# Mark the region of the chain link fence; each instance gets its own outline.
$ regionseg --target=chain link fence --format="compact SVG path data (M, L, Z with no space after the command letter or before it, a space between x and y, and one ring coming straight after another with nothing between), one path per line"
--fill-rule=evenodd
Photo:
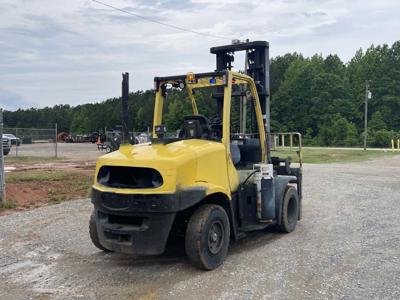
M46 129L42 128L30 128L8 127L3 127L3 137L8 138L11 142L11 150L7 155L14 156L49 156L58 157L57 131L57 127L55 124L55 127Z
M3 131L4 137L11 141L11 149L7 150L6 157L6 163L11 161L16 162L10 158L21 157L29 159L33 157L52 158L64 158L74 160L91 161L104 154L103 152L109 152L117 150L122 141L122 132L118 130L107 130L106 133L95 132L86 134L76 134L57 131L57 126L55 123L54 128L31 128L9 127L4 127ZM145 143L150 141L151 136L149 130L146 132L130 132L129 141L132 144Z

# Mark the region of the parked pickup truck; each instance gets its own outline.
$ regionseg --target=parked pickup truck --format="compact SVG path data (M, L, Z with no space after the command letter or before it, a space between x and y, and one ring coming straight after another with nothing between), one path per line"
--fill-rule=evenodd
M4 135L2 136L3 144L3 155L8 155L11 149L11 139Z
M11 145L13 145L20 146L21 142L20 138L19 138L12 134L5 134L2 136L4 136L10 139L11 143Z

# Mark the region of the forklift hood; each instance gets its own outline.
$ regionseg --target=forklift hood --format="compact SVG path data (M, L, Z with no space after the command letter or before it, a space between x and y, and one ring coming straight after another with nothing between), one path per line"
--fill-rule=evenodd
M197 139L192 139L188 140L182 140L166 144L153 144L121 145L119 150L103 156L99 158L96 168L96 175L102 166L136 167L143 168L151 168L157 170L161 175L163 179L163 184L159 187L136 190L136 192L144 193L165 192L175 192L177 188L183 188L193 186L196 182L203 181L207 182L207 178L202 178L202 170L204 167L198 165L198 161L205 161L201 158L212 157L221 159L225 152L225 148L222 143L213 141ZM110 189L99 184L95 178L95 188L105 191ZM133 189L117 189L122 193L130 193ZM218 168L215 164L213 167Z
M183 140L166 144L153 144L149 143L133 145L121 145L119 150L106 155L101 158L101 160L109 162L113 165L121 163L125 166L146 167L152 167L160 170L174 168L182 164L185 164L197 157L196 152L202 148L211 146L209 145L218 143L202 140L195 140Z

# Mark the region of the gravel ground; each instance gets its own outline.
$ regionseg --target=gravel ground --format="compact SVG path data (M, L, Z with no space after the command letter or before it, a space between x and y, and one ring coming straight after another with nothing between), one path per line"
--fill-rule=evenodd
M0 217L0 299L158 299L400 299L400 155L362 163L318 165L305 165L304 200L304 218L293 233L286 235L269 230L250 234L247 238L232 245L224 265L214 271L206 272L192 268L181 251L172 251L168 254L157 257L134 258L116 254L104 254L90 244L87 227L91 208L90 200L79 200L41 208L26 212Z

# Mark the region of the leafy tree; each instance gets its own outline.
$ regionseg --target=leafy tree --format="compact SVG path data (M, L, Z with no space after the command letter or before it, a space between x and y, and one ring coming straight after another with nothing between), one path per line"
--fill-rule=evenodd
M393 138L396 142L399 137L400 139L400 133L391 130L381 129L381 130L374 131L370 137L370 144L375 147L379 147L390 148L391 146L391 141Z
M278 90L281 83L283 82L285 74L287 70L293 62L299 60L303 60L303 56L296 53L289 53L282 56L278 56L274 58L271 59L270 70L270 81L271 94L273 95Z
M347 120L339 114L335 114L329 118L325 124L321 125L317 139L319 140L321 145L326 146L356 146L360 141L358 132L356 126L352 123Z
M378 111L373 113L371 119L368 124L369 130L373 132L375 131L382 130L382 129L385 130L387 129L387 126L380 111Z

